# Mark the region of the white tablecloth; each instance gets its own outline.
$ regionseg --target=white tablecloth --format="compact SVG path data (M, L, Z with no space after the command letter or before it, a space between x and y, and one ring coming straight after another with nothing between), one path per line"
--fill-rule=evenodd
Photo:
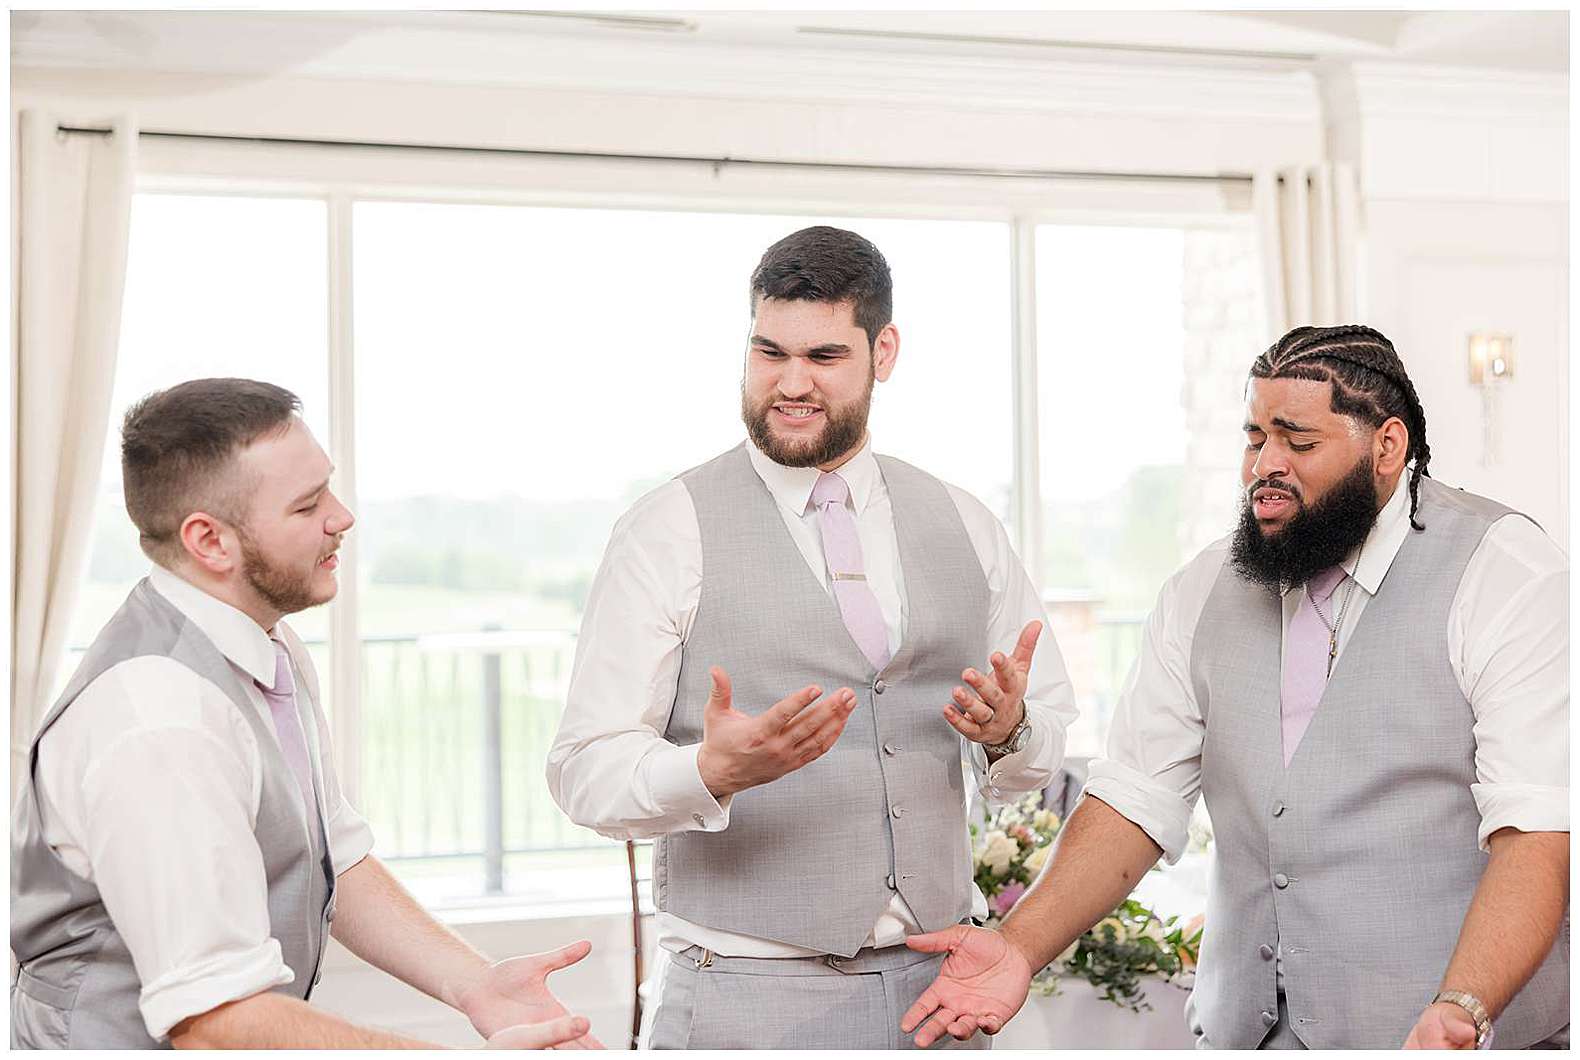
M1033 994L1013 1020L994 1039L994 1049L1194 1049L1194 1038L1187 1030L1183 1012L1187 990L1152 977L1142 983L1145 995L1152 1008L1138 1013L1101 999L1095 987L1085 979L1066 977L1060 982L1060 995L1048 997Z

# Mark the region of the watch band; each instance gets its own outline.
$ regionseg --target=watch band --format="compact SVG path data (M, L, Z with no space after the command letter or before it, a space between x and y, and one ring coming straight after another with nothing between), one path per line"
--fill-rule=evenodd
M1433 998L1431 1004L1445 1002L1459 1006L1469 1014L1475 1023L1477 1035L1476 1044L1478 1048L1485 1048L1492 1035L1492 1021L1483 1003L1473 995L1466 992L1454 990L1441 990Z
M1022 703L1022 717L1017 725L1011 732L1004 742L991 745L984 745L986 750L1000 757L1015 753L1023 748L1030 730L1029 719L1029 713Z

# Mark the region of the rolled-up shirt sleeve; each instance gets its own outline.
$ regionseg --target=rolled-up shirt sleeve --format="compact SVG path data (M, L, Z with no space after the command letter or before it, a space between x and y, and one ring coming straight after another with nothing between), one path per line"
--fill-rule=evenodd
M127 725L108 739L64 739L41 746L40 770L55 798L47 805L68 820L72 849L86 861L104 905L127 948L142 985L138 1004L149 1035L161 1040L182 1020L295 979L270 929L266 873L254 834L260 772L248 755L257 748L233 727L240 716L217 718L198 701L196 677L167 659L138 659L110 672L73 707L80 725L92 720L92 697L107 706L115 700L119 679L129 678L146 689L153 674L135 672L157 667L171 701L191 696L190 709L167 706L165 723Z
M1449 647L1474 716L1476 782L1471 790L1481 816L1477 842L1484 851L1493 832L1509 827L1520 831L1569 832L1569 689L1568 562L1561 552L1533 523L1513 515L1495 523L1468 564L1451 615Z
M1190 817L1200 793L1201 755L1205 726L1190 679L1191 641L1209 592L1222 566L1222 547L1214 546L1169 579L1160 592L1156 606L1146 621L1141 650L1122 690L1110 728L1105 757L1092 762L1084 793L1105 803L1144 830L1162 850L1169 864L1177 862L1187 846Z

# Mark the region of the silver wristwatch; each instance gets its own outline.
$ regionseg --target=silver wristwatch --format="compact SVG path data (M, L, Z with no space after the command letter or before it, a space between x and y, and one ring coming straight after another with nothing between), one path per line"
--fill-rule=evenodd
M1491 1018L1482 1002L1473 995L1466 992L1453 990L1442 990L1437 993L1430 1004L1445 1002L1459 1006L1469 1014L1474 1022L1477 1034L1476 1045L1478 1049L1487 1048L1493 1031Z
M1030 730L1028 714L1022 703L1022 718L1015 728L1011 732L1004 742L997 744L984 745L986 751L998 757L1003 757L1021 750L1026 744Z

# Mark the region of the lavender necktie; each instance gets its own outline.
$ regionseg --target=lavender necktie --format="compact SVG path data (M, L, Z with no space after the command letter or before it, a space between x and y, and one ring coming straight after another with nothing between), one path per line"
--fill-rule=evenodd
M1331 636L1329 623L1338 621L1330 602L1335 590L1345 577L1344 568L1336 566L1320 572L1308 581L1300 603L1287 630L1281 681L1282 741L1284 764L1288 765L1313 717L1328 678ZM1320 616L1316 606L1324 607Z
M876 670L881 670L890 659L886 628L880 606L866 579L861 548L853 515L846 506L849 490L847 483L836 473L821 473L810 496L817 509L824 554L835 597L845 625L855 643Z
M296 701L294 677L286 647L279 639L271 638L276 654L275 680L272 686L256 681L270 708L283 756L290 767L302 792L309 821L316 818L316 807L309 756Z

